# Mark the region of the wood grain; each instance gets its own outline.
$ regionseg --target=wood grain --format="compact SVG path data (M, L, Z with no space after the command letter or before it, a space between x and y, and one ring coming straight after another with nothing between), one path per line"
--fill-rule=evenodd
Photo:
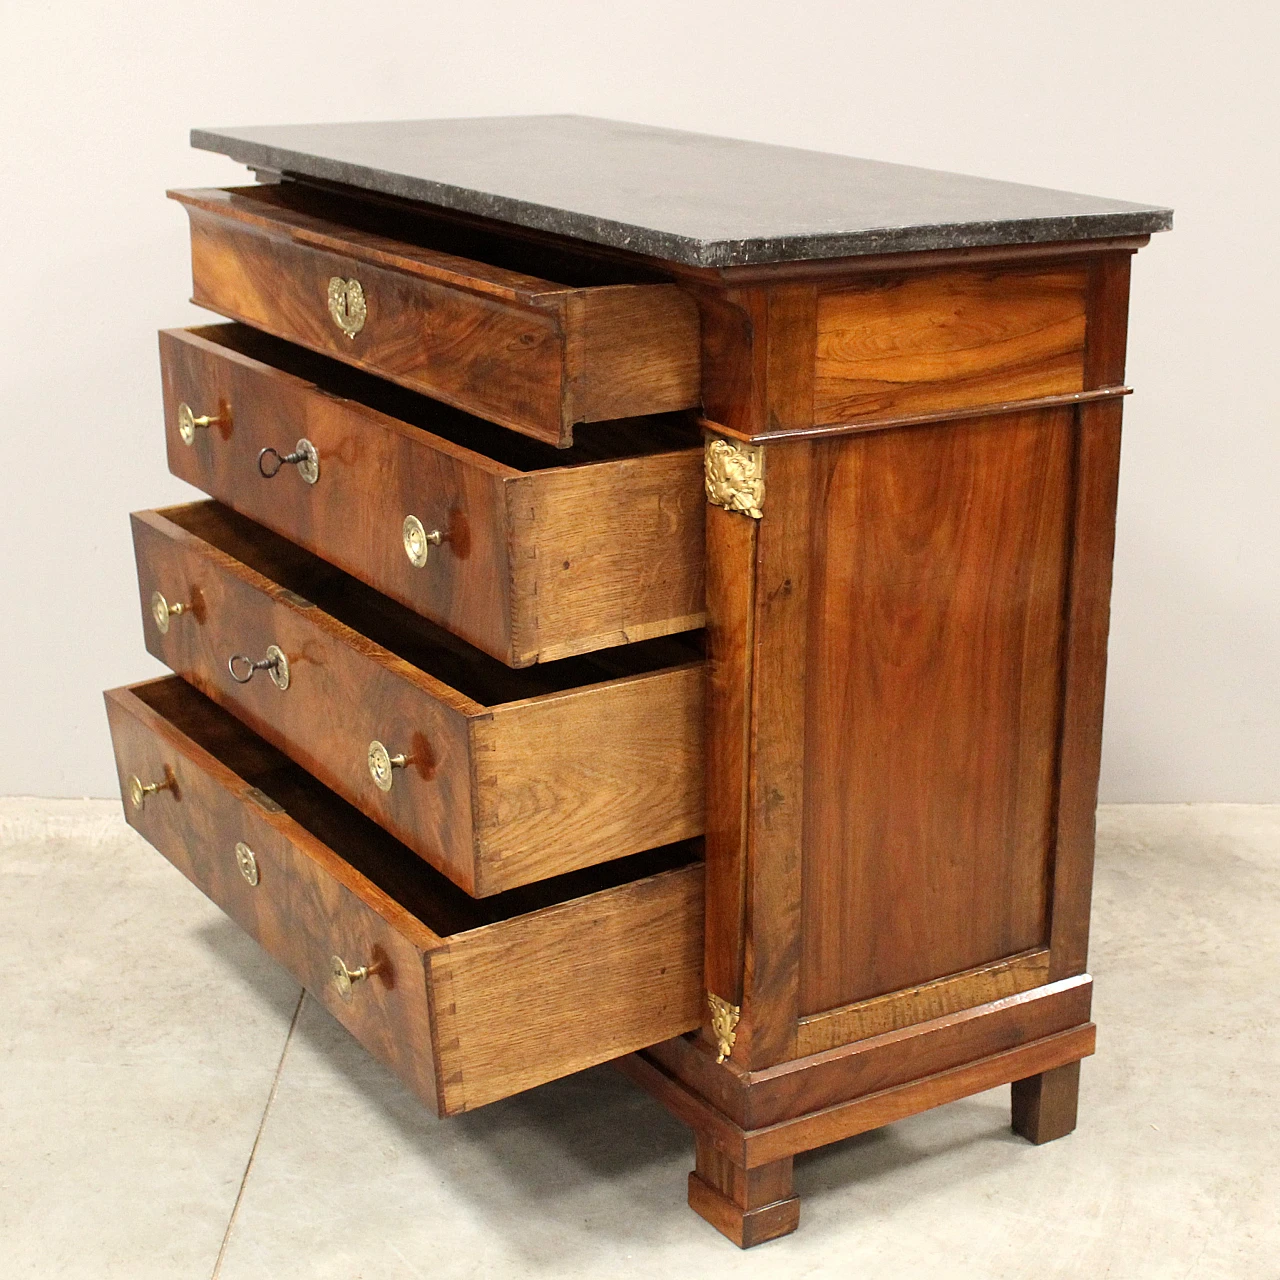
M223 325L159 335L170 471L502 660L515 667L700 626L704 619L701 447L688 425L672 418L601 424L578 447L562 450L539 444L245 328ZM303 435L315 445L322 461L319 481L307 486L290 467L270 482L258 473L257 456L268 445L287 453ZM404 553L401 529L408 513L444 536L424 567L415 567ZM179 402L222 420L186 446L176 429Z
M813 420L819 424L864 421L1068 393L1082 390L1088 272L1079 266L1040 270L953 270L927 274L893 273L820 293L817 308L817 354Z
M1042 1039L906 1084L843 1103L748 1134L745 1142L746 1168L757 1168L794 1154L878 1128L930 1108L986 1091L1030 1072L1048 1071L1094 1053L1096 1042L1096 1030L1091 1023Z
M337 570L212 502L136 515L133 526L148 650L467 890L483 896L701 832L702 665L695 648L670 639L629 646L607 660L579 658L514 672L340 574ZM263 673L243 686L230 679L226 662L234 652L260 658L273 643L289 656L292 683L283 692ZM410 758L389 792L379 791L368 774L367 749L374 739ZM156 589L193 607L161 636L149 614L148 601Z
M688 1037L678 1037L645 1050L652 1060L742 1128L758 1128L958 1066L1088 1023L1090 1017L1092 982L1086 975L1043 986L755 1071L717 1065L703 1043Z
M510 594L517 610L509 636L515 665L558 658L700 627L705 623L705 599L702 449L695 448L643 457L616 458L585 465L539 471L505 485L511 566Z
M578 867L704 833L704 664L700 662L495 707L472 723L476 836L484 864L477 881L480 891L533 881Z
M430 1047L430 1021L421 955L440 943L437 936L374 886L253 785L271 770L261 768L246 780L143 700L155 686L109 691L106 699L127 821L296 977L337 1020L434 1109L438 1109ZM353 968L378 956L382 966L349 1004L338 997L330 980L330 956L340 953ZM154 777L168 767L176 777L176 790L151 797L140 812L127 799L129 776ZM162 691L160 705L186 702L178 710L205 723L224 715L186 687ZM235 855L236 841L247 843L258 859L260 883L252 888L240 874ZM219 728L224 739L249 738L244 729L224 723Z
M169 193L184 204L190 217L194 300L198 305L382 376L484 418L554 444L571 445L574 422L694 407L699 399L698 318L694 302L675 285L613 285L597 301L591 288L582 290L349 227L278 202L299 200L299 191L268 187ZM351 338L327 315L327 283L334 277L360 279L369 309L364 327Z
M672 1113L733 1164L748 1170L763 1169L796 1154L878 1128L922 1111L1073 1062L1095 1052L1096 1029L1090 1024L1036 1040L956 1067L759 1128L743 1129L642 1054L632 1055L616 1064L628 1077L661 1101Z
M1039 986L1048 981L1049 951L1045 947L961 973L804 1018L800 1022L796 1043L796 1056L805 1056L980 1005Z
M172 678L106 694L127 819L155 846L294 975L358 1039L440 1115L456 1114L695 1027L701 1014L702 867L689 863L584 893L580 881L553 882L536 896L553 900L536 908L518 893L489 907L465 901L460 892L185 683ZM378 967L344 1002L331 984L330 956ZM168 769L175 783L136 811L126 800L129 776L160 777ZM250 845L258 859L259 884L252 888L241 875L234 854L237 839ZM444 927L437 933L419 917L431 916Z
M808 759L801 1013L811 1014L903 989L1045 945L1058 727L1072 437L1070 409L826 441L814 491L815 566L810 590Z
M1084 971L1087 961L1097 798L1100 767L1113 552L1121 440L1121 404L1116 401L1079 410L1072 518L1073 531L1064 666L1063 702L1051 909L1051 974L1055 979Z
M1012 1129L1037 1146L1061 1137L1075 1130L1077 1122L1080 1063L1075 1061L1012 1083Z
M755 564L758 522L711 504L706 504L707 576L707 750L705 763L706 805L706 989L734 1005L741 1005L745 959L748 804L750 753L751 676L753 659Z
M451 983L453 1028L458 1044L458 1082L443 1082L442 1112L469 1109L600 1062L602 1043L626 1052L695 1027L701 1019L702 919L703 905L701 867L681 869L450 938L448 949L431 956L430 975L447 968Z
M762 1168L748 1170L736 1165L710 1143L696 1135L696 1169L689 1176L688 1198L690 1207L741 1248L747 1248L795 1231L799 1222L799 1199L793 1194L793 1160L789 1157Z

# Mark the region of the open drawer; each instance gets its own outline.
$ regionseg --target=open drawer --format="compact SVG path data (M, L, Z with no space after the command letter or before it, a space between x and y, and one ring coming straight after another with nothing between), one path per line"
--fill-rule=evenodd
M561 446L572 443L574 424L696 407L700 400L699 318L695 301L677 285L655 281L599 255L568 255L390 201L352 198L298 183L170 192L189 211L194 303L351 364L498 423Z
M506 430L242 325L227 324L160 333L168 457L171 471L229 506L290 539L514 667L703 626L705 498L700 434L684 414L601 423L564 450ZM297 454L300 440L312 450L310 462Z
M472 894L482 896L703 833L704 662L696 637L666 637L515 671L272 532L212 501L134 515L134 539L147 648L157 657Z
M172 677L105 694L127 821L295 976L355 1037L441 1115L459 1113L695 1028L701 1016L703 887L696 843L663 849L480 902L474 901L190 686Z

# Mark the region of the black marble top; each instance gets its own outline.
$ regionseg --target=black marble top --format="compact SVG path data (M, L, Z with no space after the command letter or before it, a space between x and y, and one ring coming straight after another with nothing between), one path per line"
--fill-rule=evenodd
M560 115L192 130L192 146L225 154L252 167L333 181L699 267L717 267L892 252L1078 240L1147 234L1173 225L1169 209L869 160L587 117Z

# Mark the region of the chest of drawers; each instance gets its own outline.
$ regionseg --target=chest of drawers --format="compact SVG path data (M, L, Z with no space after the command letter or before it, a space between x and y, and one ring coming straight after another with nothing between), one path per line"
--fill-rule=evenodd
M225 322L159 335L168 464L211 500L133 516L146 647L176 674L106 695L127 818L440 1115L455 1114L610 1059L695 1131L690 1205L743 1247L795 1229L794 1154L1001 1083L1011 1083L1013 1128L1038 1143L1074 1128L1080 1061L1094 1050L1086 953L1130 261L1168 210L571 116L197 132L192 140L255 168L259 185L175 194L190 218L194 299Z

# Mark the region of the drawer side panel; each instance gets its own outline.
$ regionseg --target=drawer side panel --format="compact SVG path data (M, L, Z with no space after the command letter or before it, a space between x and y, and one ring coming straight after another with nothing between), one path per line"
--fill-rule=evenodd
M703 781L705 667L700 663L495 708L491 717L474 720L476 827L484 894L703 834L705 802Z
M429 957L433 991L447 978L451 995L452 1035L441 1025L441 1113L450 1114L476 1107L696 1028L702 1015L703 871L695 864L450 939L448 948Z

